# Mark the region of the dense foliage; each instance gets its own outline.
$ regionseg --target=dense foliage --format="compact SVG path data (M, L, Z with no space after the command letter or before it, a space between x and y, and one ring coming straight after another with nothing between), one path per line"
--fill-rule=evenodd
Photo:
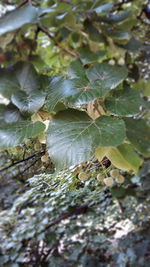
M9 1L2 0L1 4L0 33L0 154L1 161L0 168L0 184L3 189L1 193L0 231L1 248L0 265L5 266L107 266L133 266L137 264L141 266L148 266L149 261L149 234L148 223L149 195L147 191L149 187L148 178L149 171L148 167L150 152L149 105L150 85L149 68L150 56L149 28L150 22L150 4L146 1L118 0L114 1L94 0L41 0Z

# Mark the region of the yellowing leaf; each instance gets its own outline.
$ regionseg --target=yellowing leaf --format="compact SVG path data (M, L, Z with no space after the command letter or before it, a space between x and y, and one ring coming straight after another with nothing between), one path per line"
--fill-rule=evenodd
M31 117L31 121L36 122L36 121L40 121L43 122L42 118L41 117L38 113L34 113Z
M97 107L96 105L95 107L95 101L92 101L88 103L87 108L87 112L90 117L94 120L101 116L101 115L105 115L106 114L102 106L98 103L96 103Z
M112 146L106 154L107 157L111 162L114 166L125 171L133 171L136 173L138 172L139 168L143 161L134 151L131 145L129 144L122 144L116 148Z
M52 115L48 112L41 110L39 111L38 112L38 113L43 120L51 120L52 119Z
M110 149L110 147L98 147L95 152L95 157L101 162L106 155L107 153Z

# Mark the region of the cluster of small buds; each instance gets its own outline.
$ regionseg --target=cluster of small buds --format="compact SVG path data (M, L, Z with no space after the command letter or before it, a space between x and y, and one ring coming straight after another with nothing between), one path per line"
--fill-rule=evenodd
M120 174L119 170L115 169L112 169L109 174L109 176L108 176L103 173L98 173L97 176L97 180L103 184L110 187L114 185L115 183L119 184L123 184L125 180L125 177L124 176ZM88 172L82 171L82 168L77 168L79 169L75 169L79 171L77 171L79 180L84 181L88 180L90 176Z
M100 173L97 176L97 180L104 183L107 186L112 186L114 183L115 182L119 184L120 184L124 183L125 179L123 175L121 175L117 169L114 169L110 171L110 175L109 177L105 177L105 175Z

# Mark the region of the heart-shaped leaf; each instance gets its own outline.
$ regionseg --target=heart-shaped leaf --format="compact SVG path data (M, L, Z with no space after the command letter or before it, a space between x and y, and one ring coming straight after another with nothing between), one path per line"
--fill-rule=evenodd
M32 64L31 64L27 62L19 62L15 64L5 68L1 68L0 71L0 93L5 97L9 99L11 98L11 95L20 90L20 89L30 93L32 91L38 88L42 87L37 73Z
M70 110L59 112L50 122L49 127L47 133L47 139L49 155L53 159L55 163L57 168L61 168L76 164L90 159L94 151L97 146L116 146L122 143L125 137L125 127L123 121L119 119L113 118L106 116L102 116L95 121L94 121L84 112L74 110L70 108Z
M18 120L23 120L23 118L19 110L14 105L10 103L9 105L5 106L5 108L1 114L1 116L6 123L10 123L20 121Z
M102 63L100 64L96 64L87 70L87 76L91 81L95 81L99 82L99 86L104 88L108 88L112 89L118 86L127 76L128 72L126 67L114 66L110 65L106 63Z
M38 135L44 131L45 127L45 125L44 124L40 122L36 122L34 123L30 121L20 121L14 123L4 124L0 126L0 146L2 147L6 147L17 146L15 145L20 144L25 140L23 139L34 137Z
M43 91L35 90L29 94L23 91L19 91L14 94L13 94L11 99L14 105L18 107L21 112L35 113L36 112L43 106L45 99L45 93Z
M140 96L140 94L138 90L127 87L122 90L118 90L114 91L111 97L107 97L105 101L105 104L106 108L111 114L121 116L125 116L129 117L135 115L139 113L139 109L143 102L143 101Z

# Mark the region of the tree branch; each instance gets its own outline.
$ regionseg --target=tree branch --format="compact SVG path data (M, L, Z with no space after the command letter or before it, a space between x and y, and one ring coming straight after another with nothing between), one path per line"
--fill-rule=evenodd
M66 53L67 53L74 57L78 58L78 54L73 51L72 51L67 48L66 48L60 44L58 40L53 36L52 36L48 30L48 29L45 28L41 26L39 26L39 30L44 33L54 42L57 47L58 47Z
M18 6L17 9L22 7L28 3L28 0L26 0Z
M36 163L39 159L40 158L37 159L31 164L21 172L20 171L19 175L23 175L26 171L36 164Z
M67 0L57 0L60 2L66 3L74 7L75 6L71 1Z
M31 159L37 156L38 155L44 155L45 154L45 150L41 150L43 151L40 151L36 153L35 153L32 155L28 156L28 157L23 159L16 162L14 162L10 165L1 169L0 168L0 172L2 172L18 164L22 163Z

